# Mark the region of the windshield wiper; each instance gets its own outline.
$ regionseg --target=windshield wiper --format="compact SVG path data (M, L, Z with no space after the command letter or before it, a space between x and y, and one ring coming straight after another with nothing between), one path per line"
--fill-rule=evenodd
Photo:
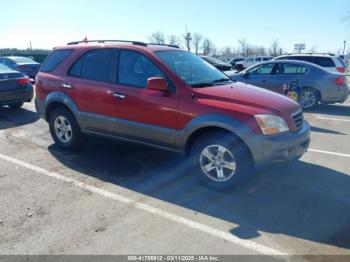
M231 82L229 83L235 82L229 78L220 78L222 79L218 79L211 82L207 82L190 85L193 87L206 87L213 86L219 83L224 83Z
M214 82L207 82L203 83L193 84L190 86L195 87L207 87L215 85L214 84Z
M228 82L234 82L229 78L223 78L215 80L214 79L213 83Z

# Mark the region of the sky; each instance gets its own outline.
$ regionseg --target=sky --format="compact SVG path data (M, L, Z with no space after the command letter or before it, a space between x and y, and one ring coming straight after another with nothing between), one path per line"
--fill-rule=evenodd
M193 33L198 32L211 39L218 48L238 45L238 39L246 38L249 44L270 47L273 40L277 39L285 51L292 51L295 43L305 43L308 49L315 48L320 52L336 52L342 49L344 40L350 45L350 24L342 21L346 14L350 12L350 0L217 0L94 0L2 0L0 4L0 48L28 48L30 40L34 48L42 48L49 49L72 41L81 40L86 36L90 39L121 39L147 41L150 34L155 31L160 31L167 35L173 34L180 35L184 34L187 25L189 32Z

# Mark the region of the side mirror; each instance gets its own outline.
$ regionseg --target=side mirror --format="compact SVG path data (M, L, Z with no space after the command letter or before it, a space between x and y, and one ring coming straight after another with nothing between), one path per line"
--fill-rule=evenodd
M168 91L168 84L166 80L164 78L160 77L150 77L152 78L148 78L147 87L148 89L152 90L156 90L165 92Z
M248 79L249 77L249 73L247 72L243 72L242 75L245 79Z

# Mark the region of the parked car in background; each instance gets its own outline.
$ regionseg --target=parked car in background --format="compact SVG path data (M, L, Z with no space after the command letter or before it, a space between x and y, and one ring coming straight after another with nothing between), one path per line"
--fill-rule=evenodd
M227 71L232 70L232 65L228 63L225 63L225 62L215 58L208 56L199 56L203 59L221 71Z
M0 106L6 105L12 108L16 109L22 107L24 102L30 102L33 97L33 88L30 82L29 78L22 73L17 71L15 71L4 65L0 64Z
M239 62L241 62L245 60L246 59L242 57L240 58L235 58L230 61L230 63L233 67Z
M293 80L298 80L302 89L300 100L301 106L305 109L310 109L316 107L319 102L326 103L342 103L349 97L349 88L346 81L345 75L337 72L330 72L321 67L314 64L302 61L290 60L272 60L274 61L265 62L247 69L237 74L228 74L232 80L242 82L260 87L279 93L283 93L283 86L288 84Z
M274 60L297 60L304 61L315 64L322 67L331 72L334 72L345 73L346 69L346 65L342 59L338 56L336 56L332 54L313 54L309 53L311 54L292 54L280 56L275 58Z
M262 62L270 61L273 58L270 56L257 56L255 57L249 57L240 62L236 62L235 69L240 71L245 69Z
M195 175L213 186L226 186L234 184L250 175L252 168L260 169L273 163L289 162L298 159L307 151L310 141L310 127L303 117L302 111L299 105L287 97L252 86L236 83L220 71L192 53L164 45L153 45L137 42L99 40L95 42L74 42L64 46L55 48L44 63L36 80L36 109L48 123L55 143L63 149L73 149L79 147L85 134L92 134L150 145L156 149L163 148L188 154L188 163L193 171L187 173Z
M0 63L12 69L23 73L29 77L35 79L36 76L39 70L41 65L30 58L18 56L10 56L6 57L0 57Z

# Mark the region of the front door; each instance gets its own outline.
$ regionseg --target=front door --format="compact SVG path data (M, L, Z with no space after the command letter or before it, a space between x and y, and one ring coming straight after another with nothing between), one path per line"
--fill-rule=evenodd
M253 85L267 89L269 89L270 81L271 74L274 66L274 64L270 63L266 64L264 64L256 66L249 70L248 70L244 80L242 81Z
M151 59L138 52L130 50L120 50L116 84L112 84L111 93L114 98L114 102L112 106L112 115L116 118L117 124L112 127L114 133L147 142L157 143L161 145L174 146L178 112L178 100L179 94L169 78L159 69ZM168 80L169 92L165 92L147 89L147 80L151 77L158 77L162 77Z

